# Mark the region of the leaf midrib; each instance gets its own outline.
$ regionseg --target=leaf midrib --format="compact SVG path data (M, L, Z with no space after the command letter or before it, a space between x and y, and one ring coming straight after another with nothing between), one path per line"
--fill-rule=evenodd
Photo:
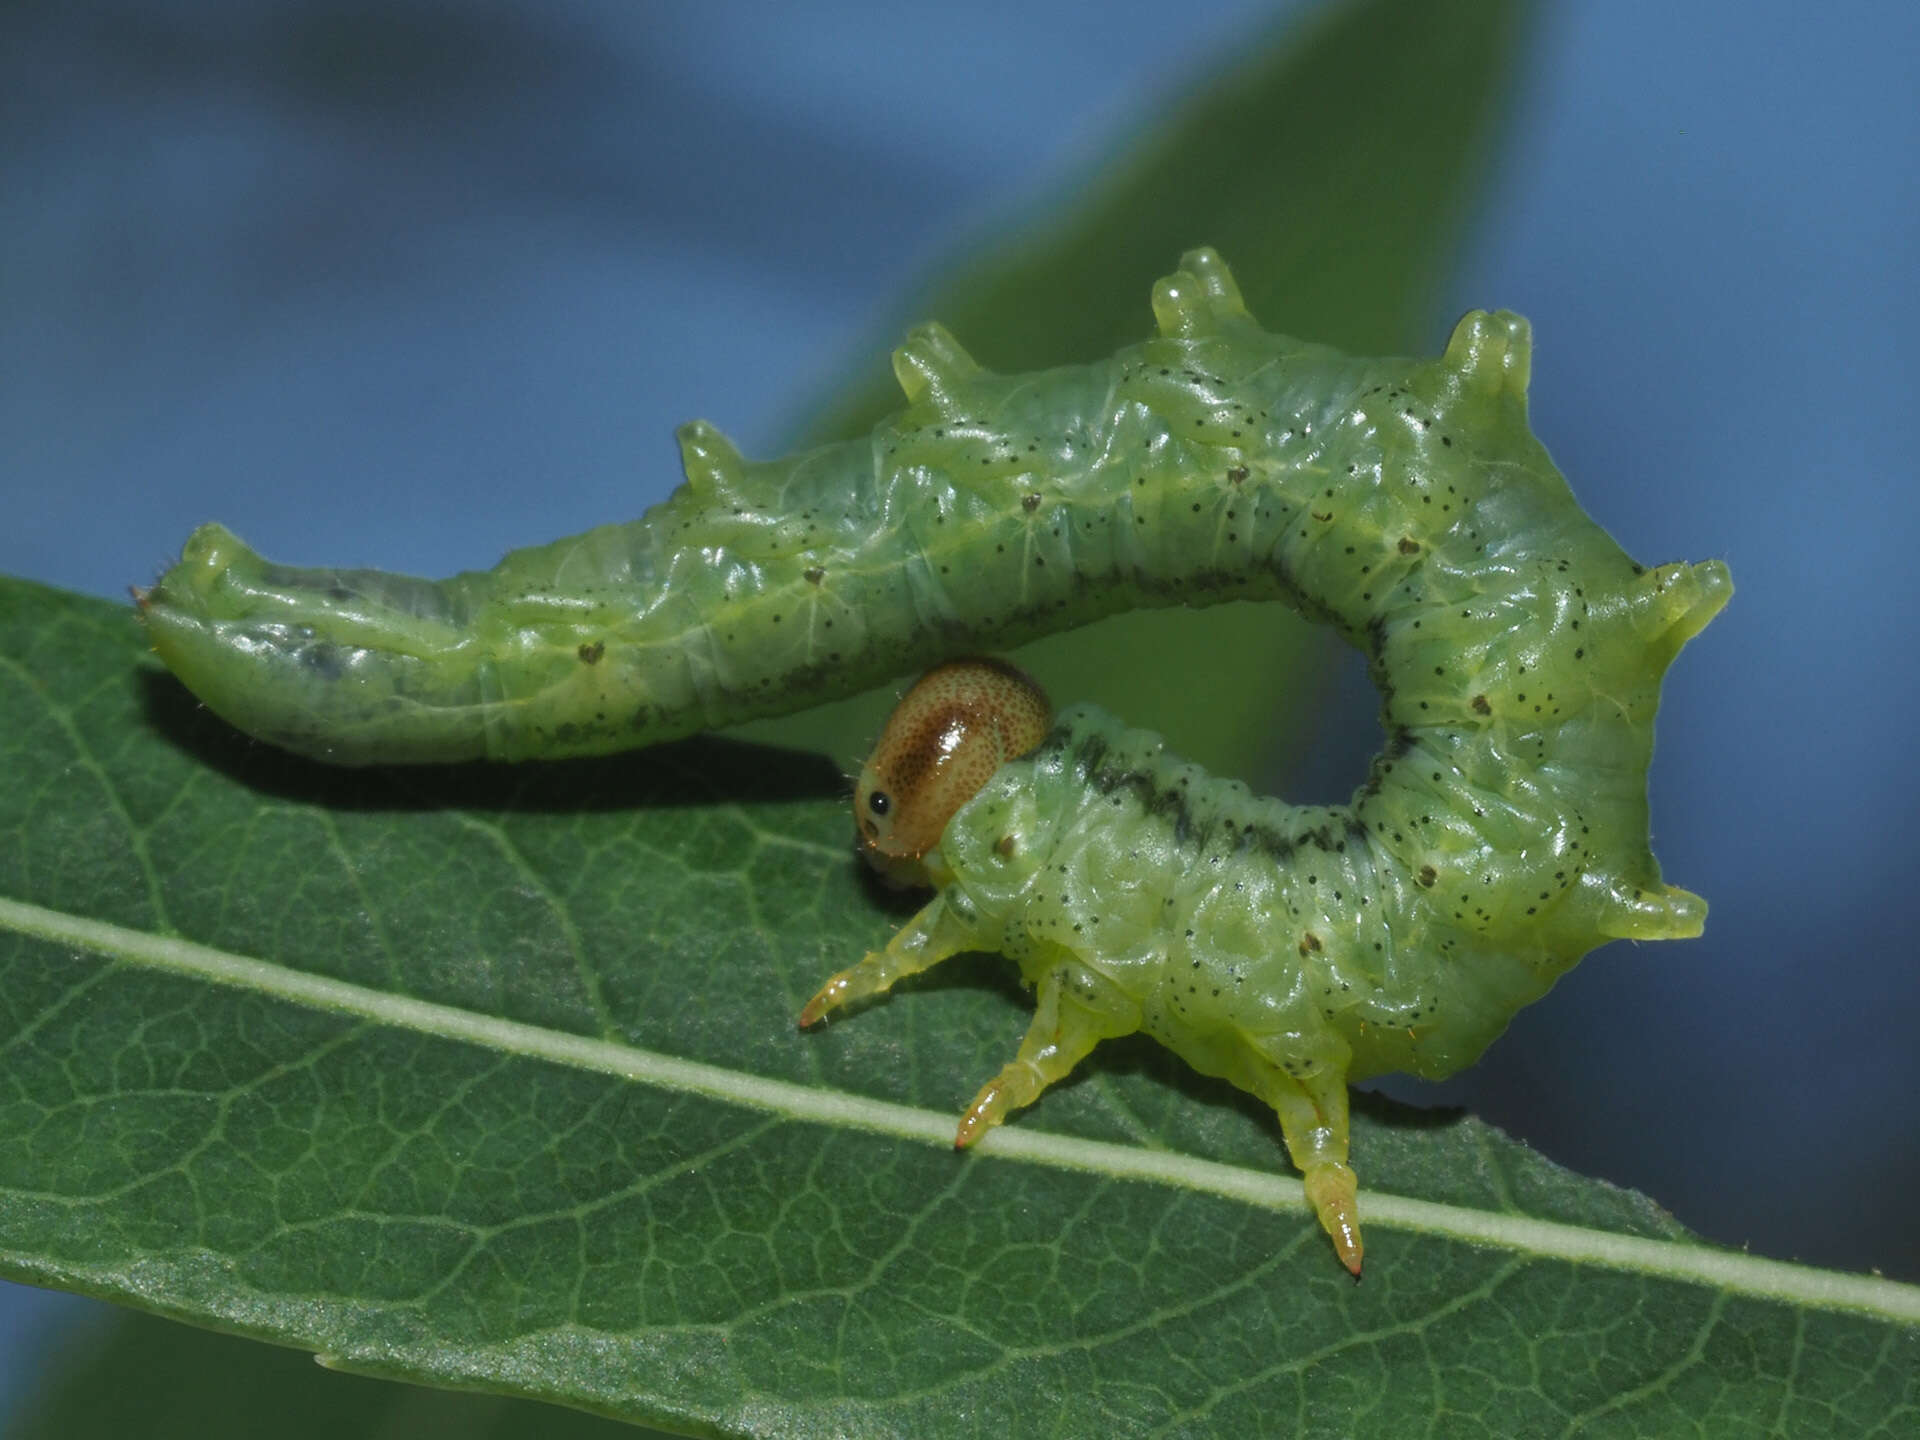
M0 897L0 929L115 960L404 1030L591 1071L799 1121L951 1148L953 1116L825 1088L803 1085L373 989L197 944ZM1699 1244L1652 1239L1368 1190L1365 1195L1367 1225L1416 1231L1546 1259L1601 1266L1780 1302L1861 1312L1902 1323L1920 1324L1920 1286L1769 1260ZM1032 1127L997 1128L973 1149L1000 1159L1172 1186L1274 1211L1304 1212L1307 1204L1297 1179L1171 1152L1050 1134Z

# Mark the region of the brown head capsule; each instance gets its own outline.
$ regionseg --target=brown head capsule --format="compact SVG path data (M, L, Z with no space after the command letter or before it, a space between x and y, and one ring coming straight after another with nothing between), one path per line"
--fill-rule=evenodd
M899 701L859 776L853 804L862 853L879 872L902 883L927 883L919 860L938 843L951 817L984 786L999 765L1036 749L1051 727L1051 707L1036 681L1013 665L992 658L973 658L945 663L927 672Z

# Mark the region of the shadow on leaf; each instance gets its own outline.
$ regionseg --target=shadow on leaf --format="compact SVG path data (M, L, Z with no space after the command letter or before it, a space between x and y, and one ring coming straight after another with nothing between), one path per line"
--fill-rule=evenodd
M288 802L367 812L455 809L558 813L843 799L849 792L849 783L829 759L814 753L700 735L649 749L612 756L512 764L476 762L442 766L334 767L292 755L245 735L211 713L173 676L156 668L143 671L144 704L154 730L198 764L252 790Z

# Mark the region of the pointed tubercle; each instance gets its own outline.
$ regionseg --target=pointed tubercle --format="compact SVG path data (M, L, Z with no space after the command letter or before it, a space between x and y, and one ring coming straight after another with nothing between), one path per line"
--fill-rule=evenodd
M1227 264L1212 248L1197 248L1183 255L1179 269L1155 282L1150 298L1159 335L1170 338L1196 338L1214 333L1248 317L1243 298Z
M1616 888L1609 911L1599 922L1601 933L1611 938L1647 941L1698 938L1703 932L1708 906L1703 897L1681 888L1664 884L1649 888Z
M717 497L737 488L745 462L737 447L716 427L704 420L693 420L682 425L675 431L681 452L683 471L688 485L697 493L707 497Z
M935 321L913 327L904 343L892 353L892 363L895 375L910 405L916 405L925 399L943 413L951 412L956 404L955 390L981 372L982 368L946 328Z
M1505 392L1516 399L1524 399L1530 382L1532 343L1530 322L1512 311L1469 311L1457 324L1445 350L1442 364L1462 377L1470 387L1489 393Z

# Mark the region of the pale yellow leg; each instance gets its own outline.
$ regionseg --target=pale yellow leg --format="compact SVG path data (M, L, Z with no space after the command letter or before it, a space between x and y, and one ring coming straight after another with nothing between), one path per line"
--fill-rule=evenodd
M1132 1033L1140 1027L1141 1016L1138 1004L1103 977L1070 958L1049 970L1039 984L1035 1017L1015 1058L981 1089L964 1114L956 1136L956 1148L969 1146L1015 1111L1034 1102L1048 1086L1066 1077L1102 1040Z
M870 953L856 965L833 975L804 1007L797 1022L804 1029L820 1021L826 1014L851 1002L889 990L900 979L925 970L954 955L980 946L970 927L958 919L938 896L918 913L882 950Z
M1343 1264L1358 1279L1361 1273L1363 1248L1358 1218L1357 1178L1348 1163L1349 1141L1348 1091L1344 1067L1323 1063L1299 1078L1264 1054L1249 1055L1249 1074L1230 1078L1271 1105L1278 1116L1290 1157L1302 1174L1307 1198Z

